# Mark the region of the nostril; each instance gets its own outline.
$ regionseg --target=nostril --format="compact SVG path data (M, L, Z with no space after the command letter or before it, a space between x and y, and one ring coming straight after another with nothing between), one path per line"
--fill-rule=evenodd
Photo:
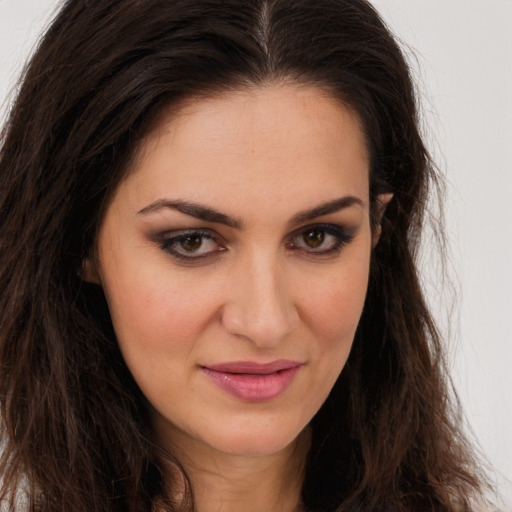
M273 346L281 342L297 326L298 315L292 298L288 292L286 277L286 270L280 266L280 262L270 255L264 255L260 249L257 254L246 255L247 259L240 260L240 264L235 273L231 275L230 288L221 312L221 322L225 330L229 333L249 340L259 346Z
M271 346L280 343L290 332L294 330L297 324L296 317L298 316L288 307L266 304L262 307L258 308L253 305L245 304L240 301L235 301L225 306L221 314L221 322L225 330L230 334L245 338L260 346Z

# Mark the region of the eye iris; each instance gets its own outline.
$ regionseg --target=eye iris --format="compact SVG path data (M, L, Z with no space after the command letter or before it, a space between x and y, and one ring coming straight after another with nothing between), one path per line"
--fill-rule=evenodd
M324 231L317 229L313 229L308 231L303 235L304 241L306 245L312 248L316 248L322 245L325 239L325 235Z
M180 243L180 244L185 251L192 252L196 251L200 248L202 244L202 240L201 236L195 235L191 235L193 236L188 236L182 239Z

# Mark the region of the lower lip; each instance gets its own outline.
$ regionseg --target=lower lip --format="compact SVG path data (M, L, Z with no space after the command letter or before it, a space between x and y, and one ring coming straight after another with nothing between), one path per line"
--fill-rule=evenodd
M216 371L203 367L202 370L210 379L222 389L233 396L241 400L251 402L261 402L270 400L275 398L282 394L291 383L295 375L300 368L301 365L264 375L256 374L228 373L229 372Z

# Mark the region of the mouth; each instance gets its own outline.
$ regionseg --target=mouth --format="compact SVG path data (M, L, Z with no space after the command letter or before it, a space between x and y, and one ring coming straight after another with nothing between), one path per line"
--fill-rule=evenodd
M282 394L290 385L303 363L289 360L279 360L263 364L250 361L241 361L204 366L200 368L209 379L224 391L240 400L248 402L261 402L271 400Z

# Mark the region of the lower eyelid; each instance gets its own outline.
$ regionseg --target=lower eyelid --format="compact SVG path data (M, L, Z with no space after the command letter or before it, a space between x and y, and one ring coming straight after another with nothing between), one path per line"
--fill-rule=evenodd
M162 250L167 252L172 257L192 262L195 259L199 260L213 257L217 254L227 250L223 243L212 233L199 230L186 230L177 230L169 232L161 233L152 237L159 245ZM312 256L319 256L333 254L341 250L354 239L356 233L354 229L341 228L337 226L313 225L300 229L302 230L291 236L286 244L287 248L293 251L306 253ZM327 247L311 248L301 245L296 245L293 241L311 229L316 229L324 231L326 235L334 238ZM208 241L212 241L216 248L202 252L187 251L179 248L180 241L194 235L202 238L204 243Z
M348 232L333 226L314 225L302 230L298 233L292 236L290 240L300 237L306 233L307 231L316 229L324 232L328 236L333 237L334 241L326 248L320 247L318 249L314 248L309 248L306 246L294 246L298 250L310 251L312 253L316 253L321 254L322 252L327 253L331 250L335 250L351 242L356 234L351 230ZM293 243L289 245L293 245Z
M185 261L192 262L195 260L204 260L226 250L214 235L206 232L187 230L188 231L178 232L172 237L173 233L168 233L157 238L161 249L170 255L170 257ZM197 252L193 251L187 251L184 249L179 247L180 241L192 236L198 236L202 238L204 243L210 241L217 247L203 252L199 248Z

